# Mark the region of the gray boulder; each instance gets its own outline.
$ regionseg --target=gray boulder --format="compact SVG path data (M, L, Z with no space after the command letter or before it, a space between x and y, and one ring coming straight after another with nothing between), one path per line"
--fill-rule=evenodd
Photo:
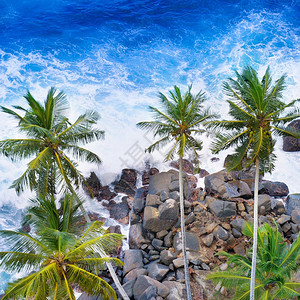
M159 217L162 220L172 220L177 221L178 217L179 210L177 202L173 199L167 199L164 203L160 205L158 209Z
M173 174L170 172L161 172L150 177L149 187L148 194L155 194L153 195L159 194L163 191L168 191L169 187L169 186L171 183L171 179Z
M270 195L270 196L279 197L287 196L289 194L289 190L287 185L285 183L276 181L275 182L271 181L263 181L262 184L264 193Z
M146 206L152 206L157 207L161 204L163 203L160 201L160 197L158 195L148 194L146 197Z
M153 264L152 262L148 268L148 276L156 280L161 281L166 275L169 271L169 267L168 267L165 265L155 262Z
M186 232L186 250L189 251L193 251L195 252L200 251L200 247L199 243L200 241L198 236L194 233L190 232ZM177 254L182 251L181 234L181 232L177 232L174 238L173 244L174 246L175 251Z
M136 281L134 285L133 290L134 299L136 300L140 299L139 298L144 292L148 287L154 286L157 290L157 295L163 297L163 298L167 297L170 291L168 287L161 283L156 280L155 280L148 276L142 275Z
M229 218L236 215L237 208L236 207L236 203L227 201L219 200L215 199L214 201L209 202L208 206L212 213L219 218Z
M143 244L151 242L145 238L143 234L143 227L141 223L137 223L132 225L131 224L129 231L129 245L131 249L140 249Z
M261 194L259 195L258 196L258 209L259 213L263 214L264 212L262 212L262 207L264 207L265 212L268 212L271 210L271 199L269 195L265 194Z
M245 225L245 220L241 218L237 218L239 219L236 219L231 222L231 226L237 230L242 233L244 225Z
M292 211L295 210L300 210L300 193L295 193L297 194L292 194L288 195L286 202L286 211L288 215L291 215Z
M125 250L124 262L123 273L125 275L132 270L137 268L141 268L144 266L143 262L143 258L141 250L131 249L129 250Z
M156 299L157 289L155 286L149 286L140 296L138 299L139 300L147 300Z
M289 152L291 152L300 151L300 138L297 139L297 138L286 136L287 137L283 137L283 150ZM298 132L300 132L300 119L297 119L293 121L288 125L288 128L290 128Z
M163 250L160 254L160 261L164 264L168 266L171 264L176 257L176 254L169 250Z

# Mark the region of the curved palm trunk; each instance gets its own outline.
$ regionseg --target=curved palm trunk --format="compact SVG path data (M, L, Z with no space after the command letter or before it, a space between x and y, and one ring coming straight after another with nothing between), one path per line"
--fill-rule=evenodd
M121 284L119 280L111 263L107 262L106 265L115 284L120 294L124 300L130 300L127 294ZM83 206L81 203L80 208L87 223L91 222L91 220L86 210ZM99 253L102 258L108 257L108 255L103 251L102 251ZM78 197L76 196L75 198L77 202L79 201ZM72 187L73 193L75 193L74 189Z
M254 295L255 289L255 276L256 266L257 246L257 239L258 219L258 195L259 175L259 158L256 158L256 165L255 178L254 199L254 219L253 240L253 245L252 260L251 273L250 294L250 300L254 300L255 299Z
M180 157L179 160L179 182L180 202L180 210L181 226L182 246L182 250L184 262L185 282L186 289L187 293L187 300L192 300L191 293L190 285L190 281L188 265L186 251L186 237L185 228L184 209L184 205L183 186L183 182L182 161L182 157Z

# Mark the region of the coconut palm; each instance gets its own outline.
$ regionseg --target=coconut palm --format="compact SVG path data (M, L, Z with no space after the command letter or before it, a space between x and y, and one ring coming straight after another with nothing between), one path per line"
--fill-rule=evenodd
M252 67L246 66L240 74L236 72L237 79L230 78L224 85L225 92L229 99L227 101L230 107L229 114L232 118L231 120L214 121L210 122L210 127L222 130L216 134L216 138L212 145L212 150L214 154L231 147L235 147L235 154L232 155L227 167L230 170L241 168L247 168L255 164L256 169L254 195L254 224L253 247L252 265L251 288L251 293L250 300L254 299L255 272L257 240L258 212L258 193L259 173L270 172L273 170L275 157L274 150L275 141L272 135L299 137L299 133L285 127L286 123L291 121L299 116L299 109L294 109L284 115L282 115L287 109L292 107L297 100L292 101L287 104L282 101L282 95L285 85L285 76L280 77L273 85L268 67L261 81L259 79L256 71Z
M93 163L100 164L101 160L96 154L80 146L104 138L104 132L94 127L99 118L99 114L93 111L88 111L78 117L74 123L70 122L66 115L69 108L64 92L57 93L55 88L51 88L48 93L45 101L42 105L28 92L25 96L29 109L18 106L13 106L17 111L5 107L1 107L2 111L14 117L18 122L18 129L28 137L26 138L0 140L0 153L9 157L14 160L26 159L34 157L27 165L26 171L17 179L13 183L11 187L15 188L18 194L22 192L26 187L36 191L38 196L54 195L59 192L69 192L76 198L78 193L77 189L82 182L88 187L84 177L78 169L78 164L69 157L70 154L77 160L81 160ZM124 299L129 299L119 282L111 264L108 261L107 265L116 284ZM80 208L87 222L90 222L90 218L81 204ZM22 115L16 111L24 112ZM105 257L105 253L100 254Z
M300 282L292 282L292 275L300 268L300 236L290 245L285 241L279 232L277 226L273 229L269 224L265 223L261 228L258 228L258 250L256 274L255 296L259 299L269 300L270 299L291 299L296 296L300 296ZM207 277L215 282L221 282L222 285L228 288L234 288L235 292L234 299L244 300L249 299L250 292L251 270L252 253L250 251L246 257L235 254L231 254L224 252L220 252L219 255L226 256L230 265L230 270L223 272L215 272ZM253 226L246 222L244 230L244 234L249 237L253 237Z
M2 299L46 299L50 296L54 299L76 299L72 288L76 286L88 294L95 296L102 296L103 299L117 299L115 292L107 282L99 277L97 275L107 262L113 262L118 265L123 264L119 259L107 257L103 258L98 254L102 251L110 252L120 245L122 236L117 234L107 234L101 226L103 224L97 221L89 226L82 234L76 235L70 232L40 225L36 235L31 235L21 231L19 232L4 230L0 232L0 236L4 238L6 245L11 249L8 251L0 252L0 265L4 270L16 272L23 271L30 272L30 274L9 284ZM68 214L69 210L66 209L60 224L65 229L69 226L68 223L69 218Z
M184 208L183 181L182 160L185 154L191 153L198 162L198 153L202 148L202 142L196 137L205 131L199 128L202 123L214 117L208 110L203 110L203 103L205 99L204 95L201 91L194 96L191 92L191 85L186 93L182 95L180 89L174 85L174 92L170 91L169 98L161 93L159 95L162 111L150 105L149 110L154 114L154 121L138 122L137 127L154 132L154 137L158 136L160 139L145 150L149 152L160 149L166 145L171 144L171 148L166 155L165 161L172 159L177 154L179 157L179 181L180 201L181 223L182 249L184 261L185 277L185 281L188 299L191 299L190 283L188 266L186 254L186 236L185 231Z
M17 110L14 110L1 106L2 111L14 117L18 122L18 129L28 137L26 138L0 140L0 152L14 160L33 158L27 165L26 171L17 179L13 183L11 187L15 188L18 194L22 192L27 187L42 194L55 194L63 189L72 190L72 186L78 187L81 182L85 183L85 179L78 169L77 163L69 157L70 153L75 159L93 163L100 164L101 160L96 154L80 146L104 138L104 132L93 127L99 119L99 114L93 111L88 111L78 117L76 121L72 124L66 116L69 107L64 92L56 93L56 88L51 88L48 93L45 102L42 104L33 98L29 91L24 97L29 105L28 109L18 106L12 106ZM21 116L17 111L24 112Z

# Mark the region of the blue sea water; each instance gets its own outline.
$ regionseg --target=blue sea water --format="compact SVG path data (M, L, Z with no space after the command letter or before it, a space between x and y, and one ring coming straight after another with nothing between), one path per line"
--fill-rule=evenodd
M297 0L180 0L140 0L136 1L114 0L93 1L89 0L0 0L0 105L24 104L22 97L28 89L39 99L43 100L49 87L54 86L65 91L71 104L71 116L90 108L98 110L102 116L101 126L106 132L106 141L93 145L91 149L102 156L105 170L117 170L124 165L124 157L142 135L135 127L135 122L149 118L146 105L156 103L157 91L166 91L176 84L183 88L192 83L195 90L204 89L208 98L208 105L221 112L225 112L221 82L246 64L250 64L262 73L269 64L275 78L287 72L287 88L285 96L288 101L299 96L300 65L299 60L299 38L300 4ZM0 157L0 204L4 205L0 210L0 228L17 228L20 217L19 208L25 206L26 196L19 198L8 188L11 181L21 175L22 164L14 164ZM14 135L13 122L1 113L0 118L0 140ZM0 275L0 292L11 277L3 271ZM140 148L147 142L143 135L144 143L140 141Z

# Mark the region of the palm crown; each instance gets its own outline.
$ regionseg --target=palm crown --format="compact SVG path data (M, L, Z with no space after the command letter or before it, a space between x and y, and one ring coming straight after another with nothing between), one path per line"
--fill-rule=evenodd
M84 231L78 225L74 227L74 223L77 219L77 211L79 204L75 204L72 197L67 195L58 210L53 199L37 199L29 210L31 217L30 222L37 234L31 235L24 232L6 231L0 231L0 236L5 238L5 242L11 251L0 252L0 266L9 271L35 271L26 277L9 284L3 299L45 299L49 296L54 299L75 299L73 289L75 285L90 295L97 296L101 295L104 300L116 299L116 294L109 284L97 275L107 262L113 262L119 265L123 264L120 260L108 257L100 257L105 252L109 252L120 246L122 237L118 234L107 234L98 221L94 222Z
M273 163L275 158L273 151L274 149L275 141L272 137L272 133L280 136L289 135L299 138L299 133L284 127L284 125L299 116L299 109L294 109L285 115L281 115L286 109L292 107L298 99L286 104L282 101L281 102L283 89L285 88L285 76L280 77L273 86L269 69L268 67L261 81L258 79L257 72L251 67L245 67L241 74L236 72L237 80L230 78L229 81L224 83L224 89L229 99L227 101L230 107L229 114L233 120L226 120L210 122L210 127L218 128L227 132L218 132L215 140L212 145L212 150L215 153L233 146L236 147L236 153L232 156L228 166L229 170L241 167L248 167L253 164L256 158L260 160L262 172L271 172L274 167Z
M300 245L300 235L292 245L288 245L284 240L277 228L273 228L266 222L258 231L258 256L256 270L256 279L255 294L258 299L290 299L295 296L300 296L299 290L300 283L291 282L292 274L299 269ZM207 277L217 282L221 281L225 287L237 287L235 291L235 299L249 299L250 289L251 255L251 251L246 257L235 254L230 254L223 251L218 254L228 257L232 270L225 272L216 272ZM247 222L244 229L244 234L249 237L253 237L253 227Z
M204 132L204 130L199 128L202 122L206 121L214 117L208 110L203 109L203 103L205 100L204 93L200 92L195 95L191 94L191 85L183 96L178 86L174 86L174 92L170 91L170 98L161 93L159 94L162 111L150 105L149 110L154 114L154 121L139 122L136 126L154 132L154 137L158 136L160 139L146 149L151 152L156 149L158 150L170 143L172 144L165 158L166 161L172 159L176 153L182 158L186 152L192 152L195 158L198 159L198 151L202 149L202 141L196 138L196 135Z
M1 106L2 111L9 114L18 120L18 126L21 132L25 133L28 138L12 139L7 139L0 142L1 153L13 159L34 158L28 164L28 168L21 177L14 181L12 185L18 193L22 192L27 185L32 189L37 189L45 194L54 194L57 184L70 188L72 183L78 186L79 183L85 181L82 175L77 169L77 164L71 160L67 154L72 154L74 158L90 162L97 163L101 162L100 158L95 154L79 146L103 138L104 132L93 127L99 118L99 115L93 111L89 111L79 116L72 125L69 120L65 115L68 108L68 103L63 92L57 93L55 89L51 88L43 105L34 99L32 95L28 92L25 98L29 106L28 110L18 106L13 107L25 113L23 116L13 110Z

